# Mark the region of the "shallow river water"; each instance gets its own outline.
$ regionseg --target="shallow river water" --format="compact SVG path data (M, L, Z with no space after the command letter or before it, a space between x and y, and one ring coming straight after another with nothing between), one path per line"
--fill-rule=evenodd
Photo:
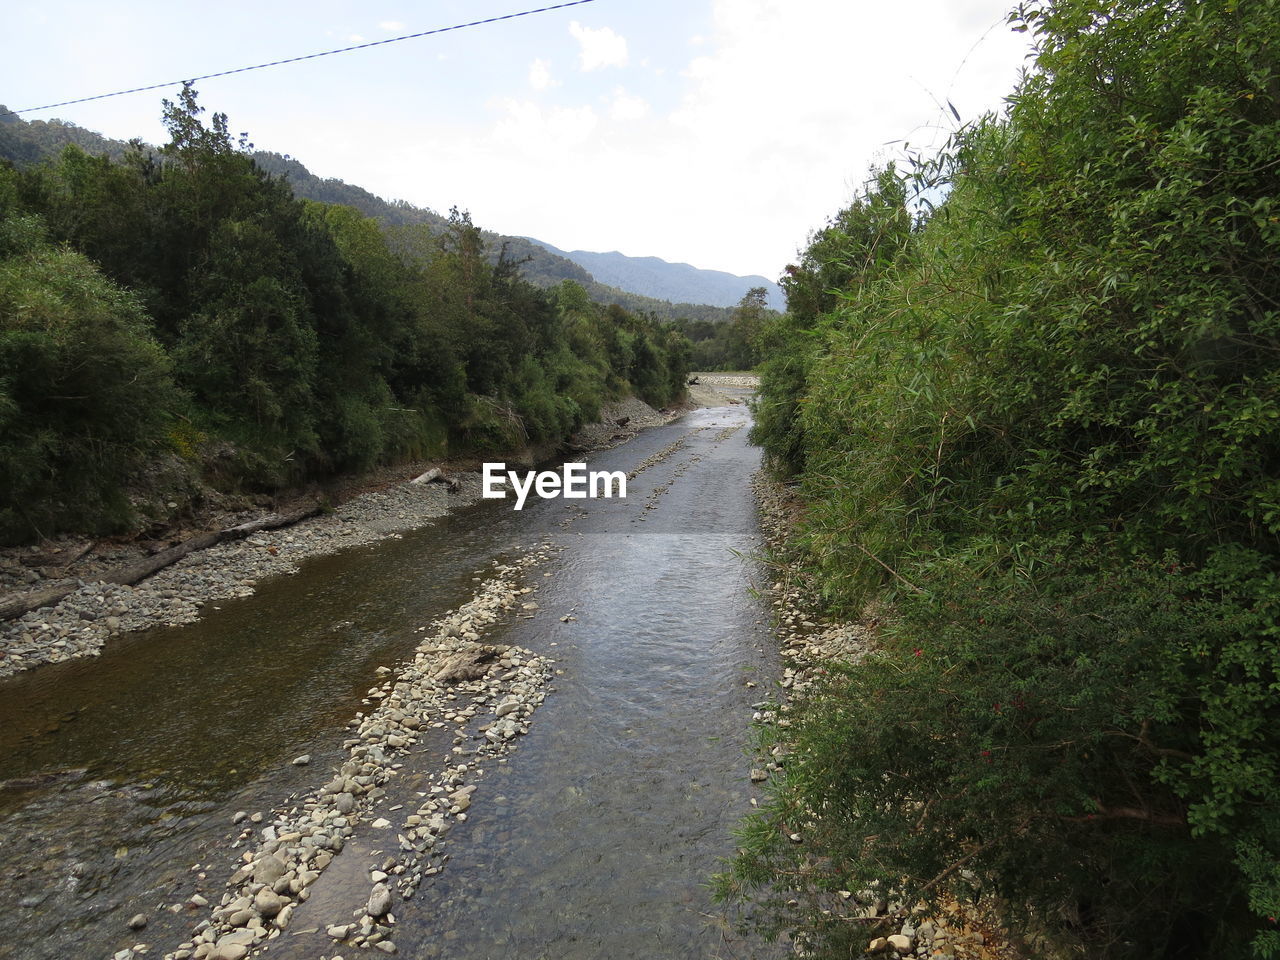
M232 812L266 810L323 783L345 756L341 740L379 668L413 655L417 628L468 600L489 565L549 539L559 547L554 558L529 571L540 610L505 623L492 640L524 646L556 660L552 691L509 761L485 771L468 818L451 834L447 866L411 902L397 904L395 941L401 956L452 958L741 958L763 949L737 940L704 885L733 844L730 830L750 806L747 721L777 672L764 610L751 592L764 574L751 556L759 542L749 482L760 456L746 441L748 413L738 406L701 410L589 459L591 469L633 471L626 500L532 501L518 514L508 501L485 501L401 538L306 562L299 574L262 583L253 597L219 603L196 625L117 637L99 658L55 665L0 682L0 925L1 960L103 957L142 941L156 958L177 946L208 911L166 910L198 891L216 902L234 865ZM271 943L265 955L316 959L339 953L322 926L349 920L370 892L366 871L381 853L360 832L319 881L286 935ZM445 762L453 741L427 737L405 773ZM149 927L135 934L126 924L137 913L148 914ZM302 752L313 755L308 767L289 763Z

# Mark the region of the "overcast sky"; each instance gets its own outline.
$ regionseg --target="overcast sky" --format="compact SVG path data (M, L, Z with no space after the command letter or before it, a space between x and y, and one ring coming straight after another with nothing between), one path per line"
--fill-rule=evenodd
M246 131L258 147L293 155L315 172L442 212L457 204L488 230L539 238L565 249L611 250L775 279L815 228L848 201L872 164L897 157L902 145L939 142L956 123L944 105L949 100L966 120L1001 107L1026 63L1027 39L1005 26L1006 0L594 0L576 7L198 83L202 104L228 114L233 132ZM551 0L328 0L203 3L151 0L126 3L17 0L7 6L0 38L0 102L17 109L422 31L542 6ZM177 87L23 115L25 119L64 118L114 138L164 142L159 101Z

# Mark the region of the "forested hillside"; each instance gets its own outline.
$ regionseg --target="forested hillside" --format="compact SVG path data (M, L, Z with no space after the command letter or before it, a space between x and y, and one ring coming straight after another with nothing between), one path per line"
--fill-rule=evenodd
M551 288L568 279L582 286L594 302L618 305L633 313L649 313L663 320L688 319L715 323L729 319L729 310L710 302L673 302L668 298L648 296L631 286L613 286L597 281L592 274L571 260L552 252L554 248L527 238L506 236L481 230L489 260L495 264L505 249L507 259L518 264L522 278L540 287ZM359 186L337 179L317 177L297 159L272 152L252 150L251 157L264 172L285 178L298 198L348 206L388 226L401 227L420 225L441 231L449 221L447 216L400 201L388 201ZM9 160L19 168L58 156L66 145L75 145L92 155L105 155L120 162L131 149L146 151L152 147L109 139L64 121L26 121L5 113L0 104L0 160Z
M575 263L603 283L666 301L689 301L733 308L753 288L763 288L766 292L765 305L780 308L783 304L782 291L775 282L759 275L739 276L723 271L701 269L686 263L672 263L657 257L640 257L628 256L616 251L605 253L579 250L565 251L538 240L532 240L552 253Z
M874 921L852 917L837 891L862 891L875 881L888 902L988 897L1035 956L1158 958L1280 956L1280 191L1280 4L1044 1L1021 4L1011 24L1035 37L1039 58L1002 115L966 125L941 156L878 172L857 200L832 218L784 280L790 312L767 325L756 434L776 470L797 480L805 511L795 554L834 613L867 617L877 648L863 663L837 672L781 734L786 770L767 809L751 822L722 892L765 899L762 922L812 943L811 957L861 956Z
M654 405L666 405L683 392L689 343L650 317L592 303L583 287L570 281L546 290L523 280L510 257L490 258L482 232L457 210L439 226L411 223L388 229L350 207L296 199L285 181L268 175L230 135L223 114L205 122L191 87L164 110L171 141L158 154L133 148L116 160L68 146L56 159L20 169L0 163L0 539L13 541L66 529L107 530L129 522L126 488L144 464L166 457L184 458L219 487L262 490L406 458L551 444L596 415L601 402L633 391Z

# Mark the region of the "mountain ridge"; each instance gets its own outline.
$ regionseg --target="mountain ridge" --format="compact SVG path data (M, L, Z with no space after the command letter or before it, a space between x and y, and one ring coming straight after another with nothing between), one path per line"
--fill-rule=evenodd
M673 262L654 256L629 256L618 251L600 252L577 250L567 251L533 237L522 237L542 246L552 253L576 263L588 271L599 282L659 299L687 302L693 296L703 296L705 302L724 307L735 307L750 288L761 287L767 290L769 307L780 309L784 304L783 294L778 284L761 275L742 276L723 271L700 268L684 262Z

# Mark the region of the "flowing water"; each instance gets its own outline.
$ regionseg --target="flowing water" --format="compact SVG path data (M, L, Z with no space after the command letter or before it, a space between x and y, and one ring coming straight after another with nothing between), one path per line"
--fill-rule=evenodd
M319 785L345 756L340 743L379 667L412 656L418 628L468 599L488 566L549 538L560 547L555 559L531 570L540 609L532 619L514 619L495 638L555 658L554 688L511 760L486 772L468 819L451 834L448 866L409 903L397 905L395 940L402 956L453 958L688 958L748 956L713 906L704 883L733 845L730 832L750 798L747 721L776 671L764 610L749 591L762 572L750 558L758 537L749 482L759 456L746 442L747 412L738 406L700 410L589 460L590 469L632 471L627 500L533 500L519 513L506 501L484 501L405 537L307 562L297 575L262 583L254 597L217 604L199 624L118 637L99 658L47 667L0 683L0 893L0 959L105 958L137 942L152 943L155 957L184 940L205 911L167 911L198 890L215 902L234 864L232 812L266 810ZM315 958L338 953L322 926L347 920L369 894L359 833L356 841L327 871L268 956ZM418 749L420 766L445 762L452 741L428 738ZM140 911L151 919L145 931L130 932L127 920ZM289 763L302 752L314 757L309 767Z

